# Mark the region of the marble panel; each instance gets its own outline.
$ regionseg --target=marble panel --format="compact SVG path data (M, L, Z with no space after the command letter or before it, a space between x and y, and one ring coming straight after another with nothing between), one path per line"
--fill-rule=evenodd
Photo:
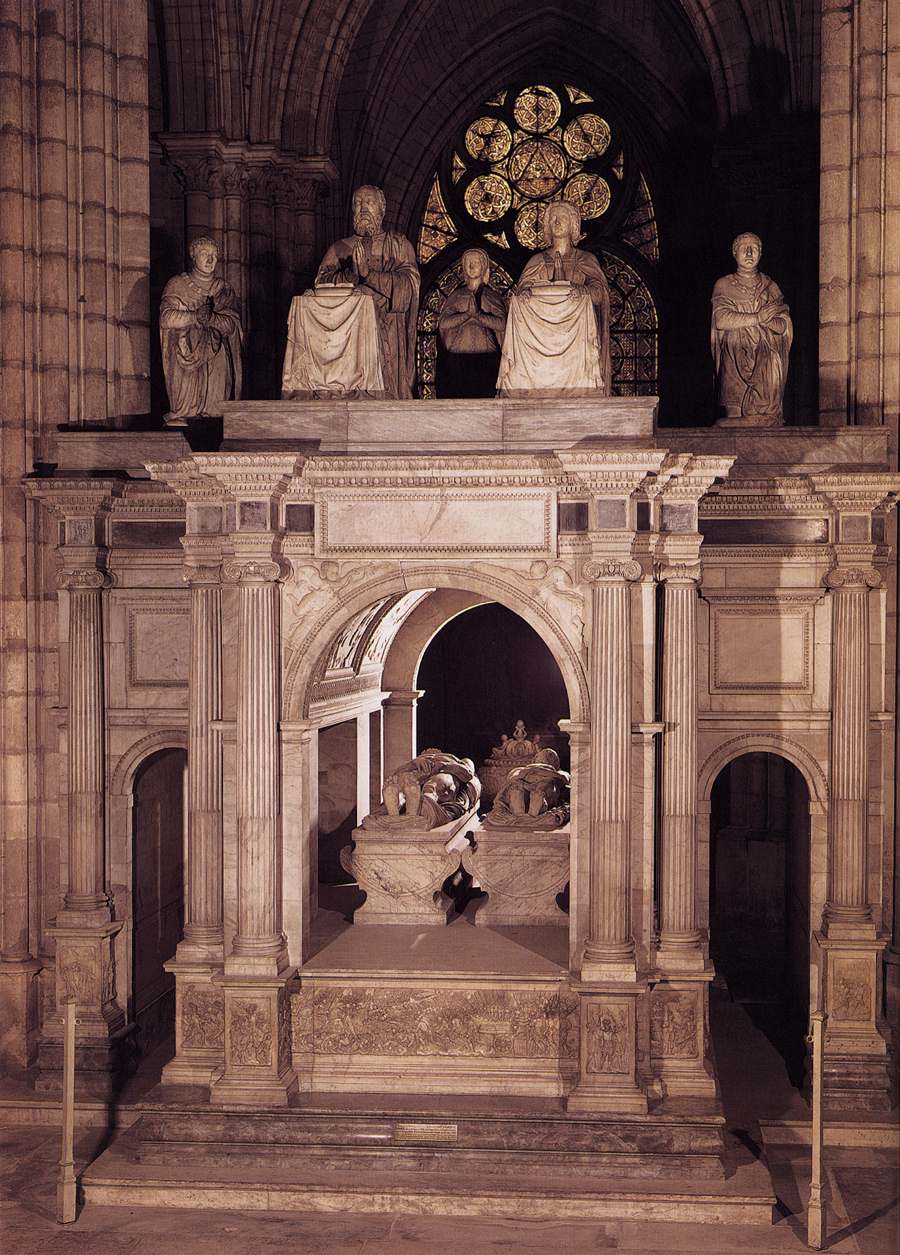
M321 495L317 503L317 527L316 546L318 554L407 553L440 555L501 554L552 555L555 543L555 504L553 492L523 487L506 491L453 490L447 489L334 491Z
M128 613L128 672L129 686L133 688L179 688L187 686L190 642L188 606L181 609L172 606L148 605L130 607Z
M789 690L810 692L812 683L812 641L813 607L808 604L769 603L748 600L713 604L711 611L710 692L715 693L732 692L780 692Z

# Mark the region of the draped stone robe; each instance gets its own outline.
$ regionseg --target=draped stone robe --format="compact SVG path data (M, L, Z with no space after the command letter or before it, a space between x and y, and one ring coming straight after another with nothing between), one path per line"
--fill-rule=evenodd
M163 291L160 308L160 336L164 374L170 406L170 417L178 419L221 414L221 401L240 398L242 376L241 353L242 330L239 317L237 297L233 289L220 278L214 277L208 286L195 280L189 272L172 277ZM197 320L197 311L208 302L212 305L208 323L200 325Z
M534 255L525 267L511 301L498 384L500 395L610 395L612 382L609 340L609 287L598 260L588 251L573 249L563 257L550 249ZM556 281L566 281L576 290L570 293L535 290L530 299L522 300L521 288ZM585 288L592 304L586 308L576 289Z
M778 285L766 275L759 273L754 284L744 284L733 273L718 280L712 293L711 349L715 365L717 401L726 417L739 417L758 420L760 425L778 425L782 419L783 396L793 331L789 311ZM755 316L770 304L776 306L777 318L765 327L757 324Z
M420 278L412 245L401 234L388 231L369 238L369 274L359 280L359 287L372 291L377 313L382 371L386 398L411 399L415 370L415 350ZM316 287L356 273L352 261L354 245L368 237L352 236L335 242L327 251L315 279Z

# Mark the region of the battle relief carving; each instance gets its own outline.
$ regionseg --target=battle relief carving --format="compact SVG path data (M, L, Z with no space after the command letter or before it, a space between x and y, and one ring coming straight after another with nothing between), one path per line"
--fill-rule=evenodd
M57 962L57 987L61 996L57 1000L74 1000L78 1005L82 1006L104 1000L101 985L100 965L96 953L85 951L69 951L59 955Z
M578 1053L578 997L561 991L441 990L308 986L293 998L294 1049L299 1053L358 1055L463 1056L490 1058L542 1058L575 1060Z
M856 1021L871 1021L872 1015L871 968L865 960L835 959L832 970L831 1011L836 1019Z
M586 1009L587 1047L586 1070L591 1073L629 1073L632 1069L632 1055L627 1008L613 1004L591 1003Z
M223 993L188 984L181 995L181 1044L184 1049L221 1049L224 1042L224 1000Z
M652 1056L660 1058L696 1058L698 1053L697 1036L697 1003L694 995L687 993L662 993L655 991L651 1000L650 1028Z
M235 1065L266 1066L271 1065L271 1020L268 1004L260 1004L247 999L234 999L229 1006L230 1016L229 1041L231 1061Z

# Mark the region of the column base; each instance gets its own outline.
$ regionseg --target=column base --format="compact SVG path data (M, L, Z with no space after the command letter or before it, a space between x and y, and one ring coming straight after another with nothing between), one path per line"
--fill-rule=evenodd
M38 976L43 964L33 959L0 961L0 1071L24 1071L33 1063L37 1053L39 1032L39 987Z
M824 1046L824 1087L827 1110L883 1111L891 1106L892 1090L887 1042L881 1030L881 958L887 938L839 938L823 933L814 934L819 953L820 979L826 1016Z
M611 985L603 990L580 990L580 1082L566 1099L567 1110L577 1113L614 1113L647 1114L649 1100L637 1082L637 1010L638 994L647 992L645 984L629 989Z
M290 996L296 985L289 974L273 977L234 977L226 970L225 974L217 979L224 992L224 1066L219 1076L213 1078L210 1087L210 1101L215 1104L233 1104L286 1106L297 1091L297 1080L292 1067L292 1033Z
M189 961L176 955L176 959L164 965L166 971L174 974L176 983L175 1057L162 1069L161 1081L165 1085L210 1085L213 1078L221 1074L224 1066L224 995L221 985L221 965Z
M104 1040L80 1040L76 1017L75 1084L76 1100L87 1098L106 1100L116 1097L126 1079L134 1071L136 1054L133 1041L133 1025L121 1026ZM37 1093L58 1097L63 1093L63 1042L58 1037L46 1035L40 1040L37 1063L38 1070L34 1086ZM48 1030L54 1027L52 1023L47 1025Z
M661 936L656 952L655 959L657 970L664 975L681 973L700 974L706 971L708 966L702 943L699 938L695 941L669 941Z
M706 1045L708 1038L708 988L714 974L711 969L694 979L682 978L660 979L650 988L650 1059L652 1072L667 1096L712 1098L718 1096L718 1089L711 1062L706 1057Z

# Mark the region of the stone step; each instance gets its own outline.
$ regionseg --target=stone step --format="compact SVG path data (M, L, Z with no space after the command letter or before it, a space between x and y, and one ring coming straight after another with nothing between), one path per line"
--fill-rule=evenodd
M728 1179L696 1185L689 1177L663 1177L639 1180L599 1179L587 1173L566 1171L523 1175L517 1170L496 1173L466 1172L464 1161L457 1175L427 1167L414 1172L393 1164L389 1170L328 1165L311 1158L288 1164L284 1162L209 1164L201 1154L185 1152L176 1165L133 1162L116 1142L81 1177L86 1201L106 1205L321 1212L403 1213L516 1218L674 1220L723 1224L772 1224L775 1201L768 1174L761 1162L738 1167Z

